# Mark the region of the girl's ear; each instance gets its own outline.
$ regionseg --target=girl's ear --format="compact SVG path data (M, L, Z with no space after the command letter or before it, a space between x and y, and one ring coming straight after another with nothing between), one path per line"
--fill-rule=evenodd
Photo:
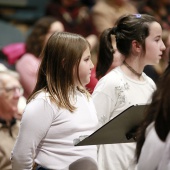
M139 53L137 54L141 53L142 49L142 47L140 43L138 41L134 40L132 42L132 51L135 53Z

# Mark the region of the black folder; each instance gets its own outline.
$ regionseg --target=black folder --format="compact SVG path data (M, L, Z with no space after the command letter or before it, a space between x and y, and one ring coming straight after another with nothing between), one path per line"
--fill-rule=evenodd
M126 143L135 142L134 135L138 126L139 126L142 121L144 117L144 112L146 108L147 105L132 105L121 113L112 119L97 130L89 136L83 136L78 139L75 140L74 143L75 146L92 145L107 144Z

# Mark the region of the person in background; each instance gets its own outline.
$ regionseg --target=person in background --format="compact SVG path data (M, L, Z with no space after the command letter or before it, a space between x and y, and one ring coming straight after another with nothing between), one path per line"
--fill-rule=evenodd
M95 107L90 95L84 86L90 81L91 71L94 66L91 60L90 46L86 39L80 35L66 32L59 32L53 34L49 39L46 44L41 55L42 61L40 65L37 82L34 90L28 100L28 103L22 117L20 131L12 153L12 166L13 170L32 169L34 161L37 169L52 169L59 170L64 169L75 170L73 167L80 165L77 170L97 170L97 146L94 145L90 146L74 146L73 141L81 136L89 135L96 130L98 123ZM86 160L87 163L81 164L82 160Z
M138 3L137 4L137 8L140 14L141 13L148 14L154 16L160 24L161 25L163 29L168 29L166 30L170 29L170 17L169 19L170 11L170 1L168 0L146 0L142 1Z
M19 129L20 125L20 120L16 119L22 114L25 104L25 103L22 102L22 106L20 104L20 108L18 107L20 98L23 94L23 89L21 85L19 80L19 76L17 72L7 69L6 67L1 65L0 68L0 169L3 170L12 170L12 168L10 158L11 152L18 134ZM22 107L22 111L21 108L21 106Z
M165 46L162 40L162 29L160 25L155 18L149 15L133 14L125 15L120 17L113 28L109 30L108 34L115 35L116 39L116 46L118 50L125 58L121 65L113 69L99 80L96 86L92 95L93 100L96 108L100 126L104 125L106 123L118 115L122 112L129 107L133 105L146 104L151 102L151 97L156 88L154 81L145 74L143 70L146 65L153 65L159 63L160 60L165 49ZM112 169L121 170L125 170L129 169L132 170L136 168L135 159L135 151L136 143L122 143L120 144L115 144L99 145L98 152L98 156L99 170L114 170ZM111 44L107 47L114 51L113 46Z
M97 32L93 23L91 15L91 11L87 5L80 0L53 0L47 5L46 14L47 15L49 15L55 17L60 20L63 24L65 29L65 31L79 34L83 36L87 39L91 46L91 50L95 52L96 48L97 48L98 42Z
M10 65L8 61L7 57L3 52L1 47L0 52L0 61L1 67L2 65L11 70L15 71L15 66L14 65Z
M100 37L100 34L106 29L111 28L114 26L117 19L124 14L133 14L137 13L137 9L136 6L133 5L130 0L98 0L93 6L91 10L92 20L97 31L97 33Z
M16 119L19 119L20 120L22 116L23 110L25 109L26 103L26 99L22 94L19 98L18 105L18 110L15 115ZM3 72L9 72L10 75L10 73L15 75L15 76L19 81L20 83L20 78L19 74L15 71L10 69L5 65L1 63L0 64L0 71ZM24 88L23 91L24 93Z
M170 129L170 112L169 114L170 106L170 88L169 90L170 84L170 63L165 71L160 77L157 84L157 89L154 93L153 95L151 104L147 107L147 109L145 113L145 117L137 132L137 134L136 159L138 164L137 169L140 170L156 170L154 169L163 170L167 170L170 168L169 163L170 162L169 155L169 134L168 136Z
M34 88L36 83L37 77L37 71L39 67L39 65L41 61L40 54L46 42L53 32L60 32L64 31L64 27L62 23L54 18L52 17L43 17L37 21L33 27L31 32L28 36L26 42L26 52L16 63L15 68L16 66L16 71L20 74L21 82L22 85L24 89L24 95L27 99L29 95L30 95Z

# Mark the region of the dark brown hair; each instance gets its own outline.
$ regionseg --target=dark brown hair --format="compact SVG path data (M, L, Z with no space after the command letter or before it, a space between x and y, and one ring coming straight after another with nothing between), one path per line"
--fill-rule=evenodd
M33 27L30 34L28 36L26 42L26 52L29 53L33 54L35 57L39 58L41 51L43 48L45 41L46 36L52 24L53 23L57 21L55 18L48 16L50 17L46 16L48 17L44 17L38 20Z
M115 35L116 40L116 44L118 51L126 57L127 57L130 55L131 51L131 45L133 40L135 40L142 45L143 49L143 52L145 52L145 39L149 36L150 32L149 27L151 23L156 22L157 22L155 18L152 16L145 14L131 14L127 15L124 15L119 18L115 25L117 25L111 29L109 29L108 34L109 35ZM110 41L106 39L107 43L111 43ZM111 47L111 45L106 45L109 47ZM112 51L114 51L113 47L111 50ZM110 37L106 35L108 38Z

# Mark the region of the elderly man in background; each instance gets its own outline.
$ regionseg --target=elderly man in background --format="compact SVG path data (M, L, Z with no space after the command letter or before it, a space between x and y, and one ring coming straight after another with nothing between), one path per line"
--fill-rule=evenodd
M16 72L0 67L0 170L11 170L12 168L10 158L11 152L18 134L20 123L19 119L21 118L21 114L25 105L25 103L22 98L22 106L20 105L19 107L19 101L23 93L23 89L22 88L19 80L19 76Z

